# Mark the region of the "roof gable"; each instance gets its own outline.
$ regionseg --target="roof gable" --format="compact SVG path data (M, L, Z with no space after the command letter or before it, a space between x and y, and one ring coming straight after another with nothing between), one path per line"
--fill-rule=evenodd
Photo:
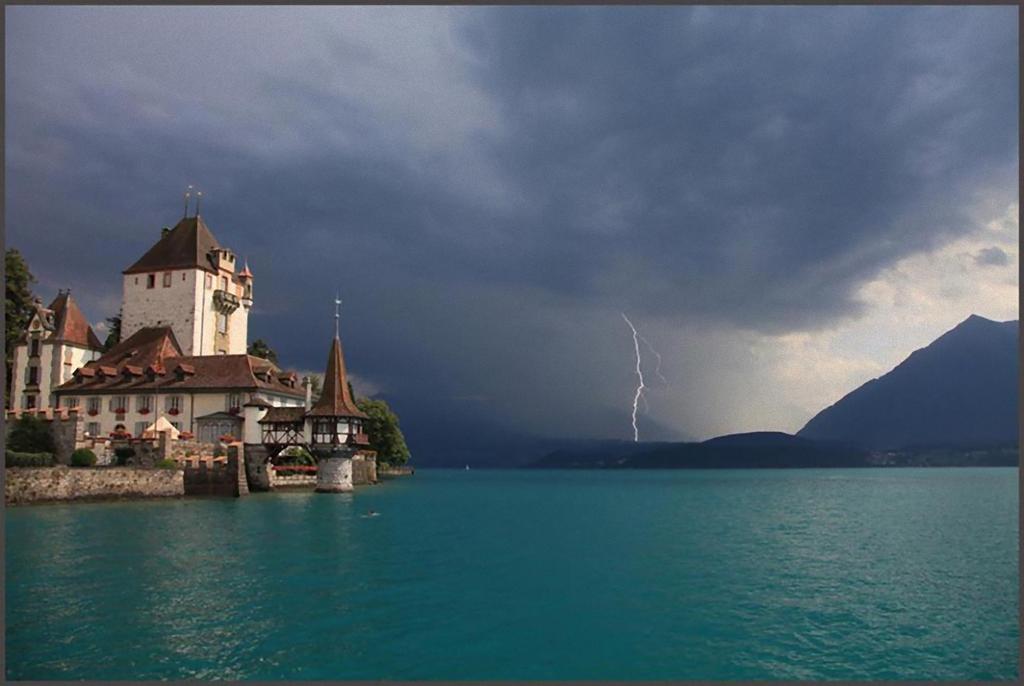
M157 365L170 357L180 357L183 353L170 326L163 326L159 327L143 327L126 339L117 344L95 361L96 365L107 365L116 366L127 363L144 368L150 365Z
M200 216L182 218L173 229L164 232L160 239L138 260L122 272L128 274L172 269L197 268L215 272L215 266L210 255L211 251L220 247L216 239Z

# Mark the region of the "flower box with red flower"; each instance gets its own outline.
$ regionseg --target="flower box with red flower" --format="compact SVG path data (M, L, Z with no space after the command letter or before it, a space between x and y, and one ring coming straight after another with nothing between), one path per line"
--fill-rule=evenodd
M191 432L185 431L179 432L179 439L186 440L190 440L194 438L194 436Z
M180 414L180 409L176 408L177 407L173 407L168 410L168 414L172 416L176 416Z
M138 413L141 415L145 415L149 414L151 408L147 407L142 407L138 409Z
M225 443L225 444L234 442L236 440L234 436L230 434L224 434L219 437L220 442Z
M126 408L124 407L118 407L113 410L117 414L125 414L126 412Z
M86 413L90 416L96 416L99 414L99 410L95 409L88 409Z

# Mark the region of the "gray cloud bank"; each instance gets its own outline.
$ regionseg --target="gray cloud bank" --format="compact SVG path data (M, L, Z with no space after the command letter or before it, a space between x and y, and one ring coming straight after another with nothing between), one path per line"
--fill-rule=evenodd
M293 366L316 369L326 351L332 294L340 286L345 300L344 336L351 365L396 404L420 448L442 448L470 421L524 433L627 437L632 344L618 311L657 331L687 331L694 348L663 350L668 356L702 355L702 332L813 330L858 312L856 288L886 265L974 230L977 207L1006 206L1016 198L1018 91L1016 9L1007 7L631 8L12 8L7 9L7 234L51 289L71 284L96 320L116 309L119 273L180 213L179 192L193 182L207 193L204 216L222 241L247 257L256 275L257 302L250 333L270 340ZM722 403L715 375L738 363L724 348L717 357L681 361L674 417L647 420L651 437L678 437L695 432L696 405Z

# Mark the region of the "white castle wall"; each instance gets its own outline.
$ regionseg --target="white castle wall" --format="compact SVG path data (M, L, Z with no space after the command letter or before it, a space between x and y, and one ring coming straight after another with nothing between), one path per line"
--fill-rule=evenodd
M37 396L36 409L46 409L53 406L52 390L72 377L73 371L86 363L99 357L100 353L89 349L43 339L41 343L39 356L33 361L39 369L39 378L38 389L31 392ZM24 409L25 403L24 394L26 390L29 362L29 344L15 346L13 359L12 376L12 409Z
M122 340L144 327L171 326L185 355L216 355L222 350L228 354L244 354L247 349L248 310L240 305L229 317L227 344L218 344L217 327L217 314L213 298L214 292L222 287L221 277L227 278L227 291L241 298L245 289L234 274L225 267L216 275L199 269L171 270L171 286L164 286L164 271L154 272L155 284L152 289L147 287L149 273L124 275L122 307Z
M144 327L170 326L185 355L195 354L196 339L194 333L199 311L197 307L201 302L196 295L197 281L201 288L203 271L195 269L185 270L171 270L170 286L164 286L164 272L152 272L155 276L154 288L147 288L148 273L130 274L124 275L122 307L122 341Z

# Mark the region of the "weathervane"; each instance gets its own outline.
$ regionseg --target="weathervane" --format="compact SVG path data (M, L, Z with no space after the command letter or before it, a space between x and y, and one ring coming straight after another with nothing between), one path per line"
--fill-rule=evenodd
M342 301L339 294L336 293L336 296L334 301L335 307L335 313L334 317L335 321L335 332L336 338L339 337L340 327L340 308Z
M187 213L192 190L194 186L189 185L184 195L184 199L185 203L184 213L183 217L187 219Z
M203 195L202 191L197 191L197 198L195 215L198 219L199 216L199 211L201 200Z

